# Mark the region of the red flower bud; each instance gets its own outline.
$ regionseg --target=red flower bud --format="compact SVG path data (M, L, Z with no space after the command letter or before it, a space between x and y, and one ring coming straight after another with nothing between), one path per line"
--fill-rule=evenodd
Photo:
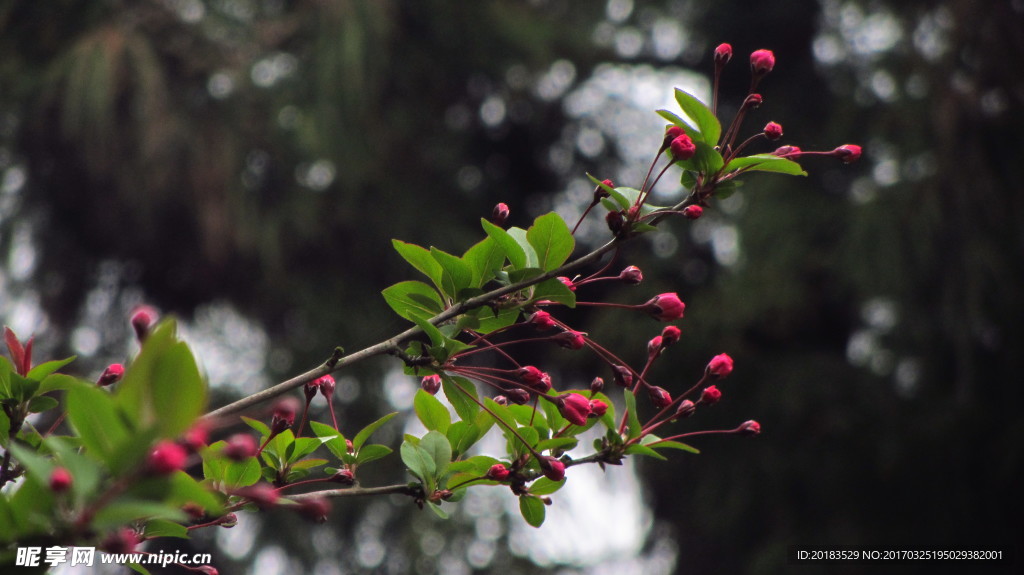
M208 430L205 425L197 424L188 430L182 438L181 443L188 451L195 453L208 444Z
M491 222L495 225L500 227L504 225L510 214L510 210L506 203L498 203L493 207L491 218Z
M658 356L664 347L662 337L660 336L656 336L649 341L647 345L648 355L649 360L653 360L654 358Z
M682 215L688 219L695 220L701 217L703 213L703 207L696 205L691 205L686 207L682 211Z
M590 416L595 417L601 417L607 412L608 406L604 401L596 399L590 401Z
M507 396L503 395L498 395L493 398L494 402L499 405L504 406L508 405L509 401Z
M705 404L712 405L720 401L722 394L720 390L714 385L712 385L705 388L701 394L700 401Z
M773 52L769 50L761 49L753 52L750 57L750 62L752 74L756 76L761 76L771 72L775 64L775 58Z
M486 478L497 481L503 481L509 477L511 473L509 469L505 465L498 463L490 467L486 475Z
M422 378L420 387L426 392L431 395L435 395L441 388L442 384L442 380L440 376L436 374L432 374Z
M733 359L725 353L714 356L707 366L706 370L714 379L723 379L729 375L733 369Z
M348 486L355 484L355 478L353 473L347 469L340 469L330 477L330 481L336 483Z
M235 461L242 461L255 456L258 450L258 446L256 441L251 435L244 433L239 433L232 436L226 441L226 445L223 452L225 456Z
M762 104L763 100L762 96L759 94L753 93L755 94L749 94L745 99L742 105L742 108L747 109L757 109Z
M666 326L663 330L661 335L662 339L662 346L667 347L679 341L681 334L680 328L673 326Z
M140 343L144 341L150 330L157 320L158 314L155 309L149 306L143 305L135 308L132 312L130 318L130 323L136 334L137 338Z
M859 159L863 150L859 145L847 144L836 148L832 153L841 159L844 163L849 164Z
M51 473L49 481L49 485L51 490L56 493L61 493L68 490L71 487L73 479L69 471L63 467L55 467Z
M266 509L271 508L277 504L280 498L278 491L267 483L260 483L254 485L241 488L235 491L234 494L248 499L255 504L261 509Z
M138 534L132 529L127 527L123 527L105 537L99 545L100 550L113 554L128 554L133 552L140 541Z
M325 523L330 510L330 504L328 500L322 497L313 497L315 498L302 499L298 505L298 512L304 517L310 520L319 523Z
M802 152L800 148L796 146L785 146L781 146L771 153L776 156L790 158L795 158L800 156Z
M515 371L516 378L521 382L527 385L533 385L540 382L545 373L534 366L523 366Z
M727 43L722 43L714 49L714 61L716 65L723 66L731 60L733 53L731 45Z
M673 140L670 145L670 149L673 157L676 161L684 161L693 157L696 152L696 147L689 135L683 134Z
M612 367L616 383L623 387L631 387L633 383L633 372L628 368L622 365L614 365Z
M313 400L319 391L319 379L305 383L304 388L304 394L307 400L307 404Z
M636 266L629 266L620 271L619 279L630 284L640 284L643 280L643 275L641 270Z
M694 403L690 400L686 399L681 402L677 408L676 413L676 417L683 418L690 417L695 411L696 407Z
M236 513L227 513L219 518L217 521L217 525L221 527L230 529L236 526L238 522Z
M776 140L782 137L783 133L783 130L781 125L775 122L769 122L764 128L763 134L770 140Z
M553 317L547 312L542 310L536 312L529 317L527 323L533 326L538 330L546 330L554 328L557 325Z
M324 375L316 380L315 382L319 388L322 395L329 400L333 394L336 386L336 383L334 379L331 375Z
M547 456L540 456L539 461L540 467L544 475L549 479L556 482L561 481L565 475L565 464L556 458Z
M575 331L564 331L552 337L552 340L559 344L560 346L568 349L577 350L582 349L585 345L585 338L583 333Z
M606 214L606 223L609 229L613 234L618 235L623 230L625 223L624 215L622 211L611 211Z
M738 429L741 434L750 436L754 436L759 434L761 430L761 426L757 421L753 420L748 420L742 424Z
M594 194L594 202L595 204L602 199L610 196L609 192L605 190L605 188L599 185L595 187ZM604 185L614 189L614 184L611 179L606 179L602 181Z
M641 309L656 319L663 321L673 321L683 317L685 308L685 304L681 301L676 293L663 293L654 297L640 307Z
M123 365L118 363L108 365L97 380L97 385L103 387L111 385L121 380L123 377L125 371Z
M274 407L270 427L272 436L280 433L289 428L293 425L299 406L298 401L292 397L287 397L278 401Z
M574 393L570 393L559 396L557 399L556 404L561 415L572 424L581 426L586 424L586 420L591 411L590 400L580 394Z
M158 443L149 454L146 461L146 469L151 473L157 475L168 475L182 469L184 466L187 456L185 449L176 443L165 440Z
M573 281L568 278L569 277L560 276L556 278L567 287L571 291L576 292L576 286Z
M511 389L506 392L507 400L518 405L523 405L529 403L530 399L530 394L526 391L522 389ZM550 389L550 380L548 380L548 389ZM541 385L540 383L535 385Z
M654 406L659 409L666 407L672 403L672 397L666 389L656 386L648 386L648 394Z
M685 131L679 126L672 125L667 128L664 136L661 151L668 149L671 145L672 141L681 136L685 135Z
M590 391L593 393L597 393L601 392L604 388L605 382L601 377L595 377L592 381L590 385Z

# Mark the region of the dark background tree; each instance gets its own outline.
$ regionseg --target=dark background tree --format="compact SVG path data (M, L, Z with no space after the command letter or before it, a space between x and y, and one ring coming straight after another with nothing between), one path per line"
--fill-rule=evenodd
M786 572L785 549L791 544L1019 543L1024 422L1019 414L1024 328L1024 200L1022 196L1024 7L1007 0L979 10L975 2L643 2L222 2L144 1L0 3L1 243L9 260L0 300L34 291L47 320L36 336L56 353L77 351L72 341L106 261L121 262L116 287L186 317L210 301L227 301L267 331L280 360L267 365L272 378L318 363L335 344L355 349L399 329L377 292L405 275L388 249L392 236L457 251L478 235L477 220L499 201L510 203L516 223L559 203L567 183L585 170L604 175L620 167L619 148L610 144L594 154L572 145L569 161L556 155L580 128L562 99L606 62L658 70L689 68L705 73L715 44L729 40L738 51L723 84L723 110L729 115L747 89L746 53L772 48L780 62L761 88L766 104L749 119L750 132L772 119L785 125L786 143L823 150L848 141L865 145L865 158L853 167L806 159L807 180L751 179L739 199L709 211L709 228L739 241L738 261L722 260L719 245L682 223L669 224L679 247L656 258L632 249L652 287L678 290L689 303L682 350L659 367L662 381L690 381L712 354L728 350L738 367L710 420L726 426L753 415L766 429L757 441L707 441L702 456L639 464L652 511L676 547L678 572ZM421 571L439 565L406 528L408 507L346 502L331 517L341 542L328 552L315 543L315 526L275 534L298 558L332 557L345 569L361 569L349 549L375 513L382 544ZM652 327L619 315L602 325L595 316L590 333L623 349L641 348ZM348 410L354 426L382 412L382 369L358 373L360 394ZM101 346L80 364L95 368L124 348L117 331L102 331ZM28 228L36 256L24 278L11 270ZM489 564L502 572L533 568L503 550ZM411 522L463 538L472 528L434 525L415 513ZM674 51L659 51L658 37L674 29L682 35ZM585 372L586 361L556 356L566 374ZM564 83L550 93L539 88L546 77Z

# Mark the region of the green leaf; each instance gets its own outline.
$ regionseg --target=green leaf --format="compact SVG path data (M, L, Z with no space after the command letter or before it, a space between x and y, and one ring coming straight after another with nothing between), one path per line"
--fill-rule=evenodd
M379 459L391 454L393 450L386 446L378 444L372 444L364 446L360 449L356 458L356 464L362 464Z
M697 127L700 131L699 138L712 147L717 145L721 132L721 126L718 120L707 106L695 97L680 89L675 89L675 99L685 114L696 122ZM695 134L690 133L691 137Z
M75 360L77 356L73 356L60 360L55 360L42 363L31 369L27 375L27 378L32 380L41 381L51 374Z
M312 453L323 444L318 438L301 437L294 440L294 442L289 446L287 454L287 462L293 463Z
M531 494L540 496L541 495L549 495L555 493L565 485L566 479L564 478L556 482L546 477L541 477L531 484L529 490Z
M689 134L694 134L700 131L695 126L678 115L668 110L662 109L658 109L656 113L674 125L682 128Z
M102 390L93 386L77 385L68 390L66 401L69 421L87 449L100 459L110 464L113 458L129 437L130 433L111 396Z
M151 575L150 571L140 564L136 563L128 563L127 566L134 571L142 575Z
M146 523L144 530L144 534L147 539L161 537L171 537L189 539L188 530L184 525L163 519L155 519Z
M401 445L400 452L400 456L403 462L409 470L423 481L428 491L433 491L433 479L435 476L436 467L432 454L423 448L406 441Z
M563 436L539 441L535 448L539 451L543 451L551 449L557 449L566 450L574 448L579 441L574 437L569 437Z
M519 497L519 505L521 514L528 524L534 527L539 527L544 523L546 511L544 503L537 497L526 495Z
M729 173L739 169L744 172L753 171L758 171L779 173L791 175L807 176L807 172L803 170L800 164L789 159L776 156L769 154L759 154L755 155L735 158L731 160L725 168L724 172Z
M423 449L429 453L434 462L435 472L435 476L439 481L446 475L452 456L452 448L447 438L443 433L436 431L430 431L421 438L419 447Z
M448 410L437 398L421 389L416 392L414 399L414 408L417 415L420 420L428 430L436 430L442 433L446 433L451 423L451 416Z
M155 428L162 437L173 438L186 431L203 411L206 401L206 384L187 345L177 339L175 323L171 318L160 323L147 337L142 349L127 371L115 394L122 409L144 429Z
M388 287L381 292L386 302L399 316L411 321L415 318L428 319L444 310L444 306L441 297L436 290L421 281L404 281Z
M575 308L576 302L575 293L570 290L566 285L556 278L550 278L534 286L533 294L531 298L531 302L542 301L549 301L561 303L571 308Z
M353 445L353 450L358 452L362 446L370 436L391 419L399 413L397 411L384 416L365 427L356 434L352 441Z
M721 155L713 146L702 141L695 141L696 151L693 157L687 160L675 162L675 165L685 170L690 170L711 175L718 173L723 168L723 159Z
M471 266L458 257L431 246L430 253L440 266L442 270L441 280L442 284L441 289L451 298L458 299L461 291L471 286L473 279L473 274Z
M540 268L538 255L535 249L528 239L528 231L521 228L513 227L506 231L522 249L525 255L525 264L521 269L534 268Z
M529 453L527 447L534 447L539 441L539 433L535 428L523 426L516 429L517 435L513 434L509 431L505 430L507 440L508 439L510 452L514 453L516 457Z
M446 397L462 420L469 421L473 421L477 413L481 411L480 407L472 398L478 398L476 387L471 381L466 378L442 374L442 387Z
M444 519L448 519L449 515L437 504L430 501L426 501L428 506L439 518Z
M648 444L649 447L656 449L662 449L664 448L675 449L695 454L701 453L698 449L684 443L670 440L663 440Z
M624 452L627 455L633 455L633 454L650 456L660 460L666 460L668 459L653 449L644 445L638 444L632 444L627 447Z
M439 289L443 289L441 281L442 275L441 267L431 254L430 250L414 244L403 242L394 238L392 242L394 249L409 263L416 269L428 277Z
M268 437L271 433L270 427L262 422L246 416L241 416L242 421L258 432L262 437Z
M224 470L223 479L225 486L231 489L250 486L258 482L261 477L261 466L256 457L250 457L243 461L232 462L227 465Z
M437 327L432 324L425 318L413 317L409 318L427 335L431 342L431 346L440 349L444 348L446 338Z
M58 399L48 396L37 395L30 400L28 404L28 411L31 413L40 413L56 407L59 405Z
M637 413L635 397L630 389L624 390L624 396L627 412L628 435L628 439L632 439L639 436L642 430Z
M479 322L474 331L486 334L513 324L518 320L520 313L520 307L512 307L503 309L499 309L497 315L491 307L481 307L469 312L477 315Z
M537 253L539 266L546 271L554 270L563 264L573 252L575 245L575 241L569 228L561 216L554 212L550 212L535 219L533 224L527 232L528 241Z
M452 448L453 458L457 458L464 454L480 439L481 435L478 428L471 421L458 421L451 424L446 433L447 437Z
M519 243L504 229L482 218L481 223L484 230L488 237L494 240L497 244L503 250L513 269L521 269L525 267L527 261L525 252Z
M161 502L133 499L125 497L117 500L97 512L91 524L94 529L101 530L122 526L139 519L164 519L172 521L187 521L187 515L178 508Z
M74 377L64 374L51 374L42 379L37 393L41 395L58 390L66 390L79 383L84 383Z
M329 461L325 459L313 458L300 460L294 463L291 466L293 470L307 470L324 465ZM367 445L364 449L364 452L368 446Z
M495 277L497 271L501 270L506 260L505 249L494 239L488 236L468 249L463 256L462 260L469 265L472 273L471 287L481 287Z

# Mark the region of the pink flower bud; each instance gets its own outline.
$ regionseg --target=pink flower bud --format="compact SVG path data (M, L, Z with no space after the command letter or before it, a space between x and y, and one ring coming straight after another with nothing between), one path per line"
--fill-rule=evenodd
M123 377L125 371L123 365L118 363L108 365L97 380L97 385L103 387L111 385L121 380Z
M684 161L693 157L696 152L696 147L689 135L683 134L673 140L670 145L670 149L673 157L676 161Z
M569 277L560 276L556 278L567 287L571 291L576 292L576 286L573 281L568 278Z
M315 380L319 388L322 395L329 400L333 394L336 386L336 383L334 379L331 375L325 375Z
M140 343L144 341L150 330L157 320L158 314L154 308L150 306L143 305L135 308L132 312L130 318L130 323L136 334L137 338Z
M714 384L705 388L701 394L700 401L708 405L712 405L720 401L722 393Z
M623 387L631 387L633 383L633 372L628 368L622 365L614 365L612 367L616 383Z
M561 415L572 424L581 426L586 424L586 420L591 411L590 400L580 394L574 393L570 393L559 396L557 399L556 404Z
M772 71L775 64L775 58L773 52L769 50L761 49L753 52L750 57L750 62L752 74L756 76L762 76Z
M540 380L532 386L535 390L541 393L546 393L551 390L552 386L552 381L550 376L548 373L544 372Z
M527 323L531 325L538 330L544 330L553 329L557 325L553 317L547 312L542 310L536 312L529 317Z
M540 382L544 375L544 372L534 366L523 366L515 371L515 375L518 380L523 383L531 386Z
M696 205L692 205L685 207L682 211L682 215L686 218L691 220L695 220L701 217L703 213L703 207Z
M108 553L115 554L126 554L133 553L140 540L138 535L135 530L127 527L123 527L105 537L99 545L99 549Z
M577 350L582 349L586 344L584 334L576 331L564 331L552 337L552 340L559 344L560 346L568 349Z
M225 456L235 461L242 461L255 456L258 450L258 446L256 441L251 435L244 433L239 433L232 436L226 440L226 445L223 452Z
M643 275L641 270L636 266L629 266L620 271L619 279L630 284L640 284L643 280Z
M863 150L859 145L847 144L836 148L832 153L841 159L843 163L849 164L859 159Z
M597 393L601 392L604 388L605 383L602 377L595 377L590 384L590 391L593 393Z
M313 497L315 498L302 499L298 505L298 512L304 517L317 523L325 523L331 507L329 501L322 497Z
M663 293L654 297L640 307L641 309L656 319L663 321L674 321L683 317L685 309L685 305L680 299L676 293Z
M498 463L490 467L486 475L486 478L497 481L504 481L510 476L511 472L505 465Z
M795 158L800 156L802 152L800 148L796 146L790 146L782 146L773 151L772 155L789 158Z
M607 412L608 406L604 401L596 399L590 401L590 416L595 417L601 417Z
M663 347L667 347L679 341L681 334L680 328L671 325L664 328L661 335Z
M716 65L723 66L729 62L733 55L733 50L730 44L726 43L722 43L714 49L714 61Z
M507 220L510 214L510 210L506 203L497 203L492 210L491 221L495 226L503 226Z
M234 494L248 499L255 504L261 509L268 509L273 507L278 503L280 496L277 490L268 484L264 483L257 484L241 488L235 491Z
M432 374L422 378L420 387L426 392L431 395L435 395L441 388L442 384L442 380L440 376L436 374Z
M530 394L526 391L522 389L510 389L506 393L507 400L514 404L521 405L529 403L530 399ZM550 390L550 382L548 388ZM539 383L535 385L541 385Z
M733 359L725 353L714 356L707 366L706 370L714 379L723 379L729 375L733 369Z
M663 140L661 151L663 151L671 146L672 141L681 136L685 135L685 131L679 126L672 125L667 128Z
M547 456L540 456L539 461L540 467L544 475L549 479L556 482L561 481L565 476L565 464L556 458Z
M149 454L146 461L146 470L155 475L168 475L182 469L184 466L187 456L185 449L176 443L165 440L158 443Z
M775 122L769 122L764 128L763 134L770 140L776 140L782 137L783 133L783 130L781 125Z
M353 444L351 439L346 439L345 441L347 454L348 453L353 453L354 451L354 444Z
M49 481L49 485L51 490L56 493L61 493L66 491L71 487L73 480L72 476L66 468L62 467L55 467L51 473Z
M652 360L660 354L663 348L663 340L660 335L656 336L650 340L647 345L648 355L649 360Z
M274 407L270 427L272 436L279 434L293 425L296 414L299 408L299 402L293 397L285 397L277 402Z
M330 477L330 481L336 483L348 486L355 484L355 478L353 473L348 469L340 469Z
M656 386L648 386L648 395L654 406L659 409L665 408L672 403L672 397L666 389Z
M753 420L749 420L740 425L739 430L740 434L751 436L755 436L759 434L761 430L761 426L757 421Z
M595 187L594 194L594 202L595 204L603 198L610 196L609 192L605 190L605 188L599 185ZM601 182L606 186L614 189L614 184L611 179L606 179Z
M196 424L185 433L182 438L181 443L187 450L193 453L197 452L208 444L208 439L209 433L207 427L202 424Z
M681 418L686 418L691 416L695 411L696 407L694 403L690 400L686 399L681 402L677 408L676 413L676 417Z

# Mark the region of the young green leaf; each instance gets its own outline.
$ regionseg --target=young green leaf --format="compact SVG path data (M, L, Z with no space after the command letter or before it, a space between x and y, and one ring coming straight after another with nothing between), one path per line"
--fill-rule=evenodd
M527 232L527 239L537 254L539 267L547 271L554 270L563 264L574 250L575 242L571 231L561 216L554 212L550 212L535 219L533 224Z
M696 136L692 133L688 133L694 141L701 140L711 146L717 145L721 132L721 126L718 120L708 107L695 97L680 89L675 89L675 99L685 114L695 121L700 134Z
M353 439L353 450L358 451L369 437L382 426L399 413L397 411L384 416L360 430Z
M481 219L481 223L485 233L499 245L504 252L514 270L526 267L526 254L520 245L507 231L485 219Z
M564 478L556 482L546 477L541 477L531 484L529 490L531 494L540 496L553 494L563 487L566 481Z
M435 470L435 477L440 483L446 474L452 457L452 448L446 436L442 433L438 431L430 431L421 438L420 447L429 453L434 462Z
M423 482L427 491L433 491L433 487L436 467L433 457L430 452L419 446L406 441L401 445L400 452L400 456L405 466Z
M624 396L627 412L628 438L632 439L639 436L642 430L637 413L635 397L630 389L624 390Z
M473 273L469 265L460 258L431 246L430 254L438 263L442 270L441 280L442 284L441 288L450 298L458 299L461 291L471 286L473 279Z
M678 115L668 110L660 109L655 112L660 116L676 126L683 128L687 134L693 134L700 131L695 126Z
M779 173L791 175L807 176L807 174L798 163L786 158L775 156L771 154L758 154L753 156L738 157L731 160L723 172L728 173L738 170L746 172L751 171L758 171Z
M358 464L364 464L385 457L393 452L393 450L386 446L378 444L371 444L369 445L364 445L357 454L355 462Z
M472 275L471 287L481 287L495 277L496 272L501 270L506 260L505 249L494 239L488 236L468 249L463 256L462 260L469 265Z
M462 420L473 421L477 413L481 411L479 406L472 398L477 398L478 396L475 386L470 380L462 377L455 377L444 374L442 377L442 388L446 397Z
M519 505L521 514L528 524L534 527L539 527L544 523L546 511L544 503L537 497L528 495L524 495L519 497Z
M441 284L442 272L440 264L434 259L429 250L420 246L394 239L392 241L394 249L409 263L416 269L428 277L439 289L443 289Z
M428 430L436 430L442 433L446 433L451 425L451 416L448 410L437 398L421 389L416 392L414 399L414 409L417 415L420 420Z
M381 291L386 303L400 316L413 322L414 318L428 319L444 310L444 306L441 297L436 290L421 281L403 281L389 287Z

